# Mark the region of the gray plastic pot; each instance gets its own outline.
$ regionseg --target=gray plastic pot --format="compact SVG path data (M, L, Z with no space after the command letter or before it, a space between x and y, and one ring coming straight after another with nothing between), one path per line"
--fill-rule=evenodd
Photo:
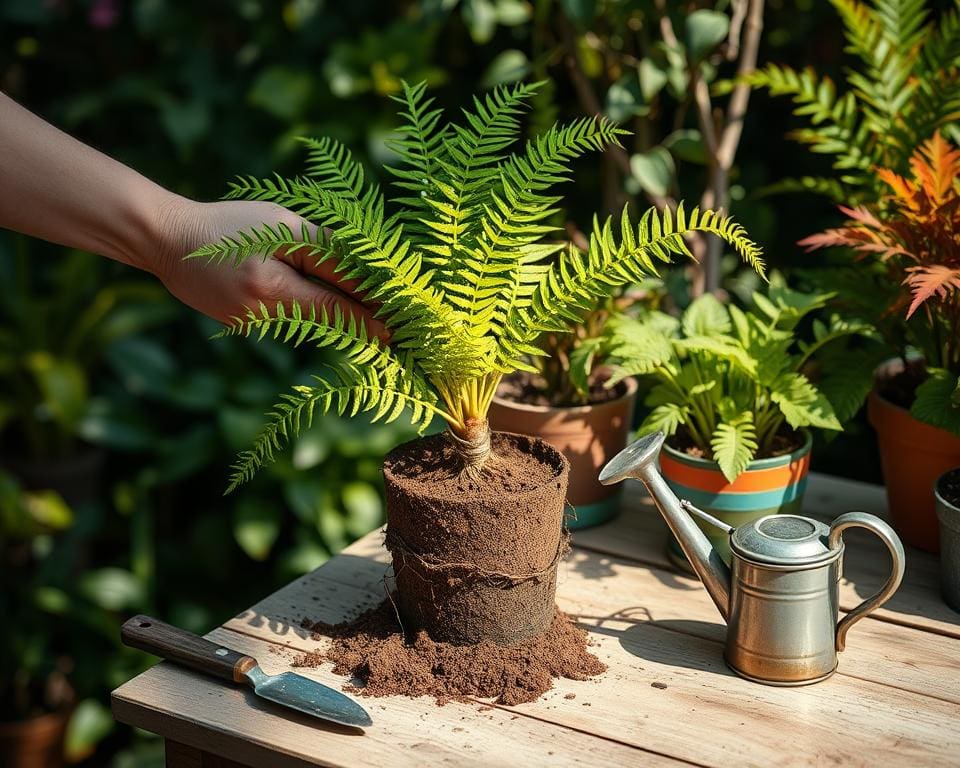
M940 533L941 589L944 600L953 610L960 611L960 506L946 499L946 489L948 481L960 482L960 467L945 473L938 478L934 488L935 503Z

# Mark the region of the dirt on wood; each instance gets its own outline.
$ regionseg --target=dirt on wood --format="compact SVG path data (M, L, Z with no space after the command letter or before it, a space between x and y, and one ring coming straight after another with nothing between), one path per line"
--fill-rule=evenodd
M418 631L409 639L401 629L392 603L388 601L350 622L334 626L305 620L303 626L313 632L314 639L332 638L331 647L326 651L303 654L294 659L293 666L316 667L328 661L334 664L333 672L359 680L360 685L347 684L350 691L365 696L433 696L439 704L471 698L494 698L496 703L511 705L532 701L550 689L554 678L584 680L602 673L607 667L588 650L587 633L554 607L553 619L547 631L512 647L506 647L489 642L466 646L434 641L425 631Z

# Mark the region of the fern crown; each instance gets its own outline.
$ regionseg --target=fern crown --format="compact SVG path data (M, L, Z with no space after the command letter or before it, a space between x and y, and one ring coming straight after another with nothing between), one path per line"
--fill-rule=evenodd
M437 415L458 435L469 435L473 424L483 422L500 377L513 370L532 370L528 356L543 354L533 343L545 331L563 332L588 308L624 284L641 280L677 256L690 256L683 236L694 231L714 233L729 242L746 262L762 273L761 251L729 217L707 210L646 211L634 225L625 209L619 220L595 221L586 252L545 239L556 231L549 221L562 200L549 190L568 179L570 163L582 155L616 143L623 131L604 118L584 118L551 127L512 153L525 105L538 89L538 83L501 87L474 102L459 124L445 122L423 85L403 84L401 126L391 146L401 161L392 169L394 195L389 202L346 147L331 139L303 139L309 157L304 177L237 180L226 197L277 202L315 225L296 232L283 225L266 225L202 247L190 256L238 263L251 256L266 257L289 247L307 248L319 263L334 258L341 279L355 279L392 335L388 348L351 319L299 306L256 307L234 322L225 333L276 337L288 342L338 349L346 360L331 373L284 396L253 448L240 455L230 488L247 479L317 412L368 413L375 419L395 420L406 408L414 424L424 427Z

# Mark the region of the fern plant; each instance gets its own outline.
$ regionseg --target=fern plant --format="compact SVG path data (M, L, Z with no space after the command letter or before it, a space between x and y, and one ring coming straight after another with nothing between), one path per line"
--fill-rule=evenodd
M960 135L960 0L933 22L925 0L874 0L869 4L856 0L829 0L841 16L846 42L846 52L854 57L858 66L846 68L842 87L808 67L800 71L773 63L744 77L752 85L792 99L796 114L809 124L790 135L813 152L830 156L837 177L802 177L774 185L779 190L814 190L838 202L875 202L884 191L872 169L878 165L905 174L912 150L939 128L958 140Z
M475 102L462 123L447 123L425 94L425 84L403 87L400 136L392 145L404 163L390 170L396 194L389 203L347 149L331 139L305 140L309 158L305 177L237 180L228 197L275 201L317 225L317 234L268 225L202 247L191 255L216 261L264 257L286 247L308 248L319 263L334 258L344 279L356 279L393 337L388 348L351 318L300 307L257 307L233 323L227 333L276 337L291 343L338 349L346 359L326 375L285 395L252 448L240 454L230 488L248 478L317 412L368 413L374 419L394 420L407 408L412 423L424 429L435 416L444 420L460 453L462 472L478 473L489 459L488 407L503 374L533 368L525 357L543 354L534 343L543 332L565 332L584 310L623 284L640 280L677 255L690 256L683 237L692 232L711 232L729 241L750 265L762 272L761 251L729 217L707 210L646 211L634 225L625 209L619 221L595 221L586 252L544 240L555 229L547 223L561 199L548 191L567 177L570 161L617 141L622 131L603 118L585 118L552 127L511 153L518 136L523 105L536 93L537 84L500 88Z
M917 419L960 435L960 149L948 143L938 131L912 154L910 178L904 178L888 168L877 169L876 175L889 191L879 206L840 209L850 218L841 226L806 238L800 242L810 250L828 247L844 247L852 249L864 267L879 266L893 293L877 324L906 360L906 344L922 352L929 376L917 389L911 411ZM904 321L896 319L905 312Z
M661 312L649 312L637 318L613 317L597 351L613 369L608 387L628 376L648 377L653 384L645 403L652 409L640 428L641 433L663 430L668 436L676 435L706 458L714 460L731 483L754 460L794 447L789 440L792 431L807 427L836 431L858 411L872 385L872 351L867 344L857 348L849 343L853 337L871 338L875 333L868 324L831 315L827 321L813 319L809 334L800 334L800 321L825 306L833 294L806 294L789 289L778 275L774 275L767 294L754 293L754 309L748 313L706 294L695 300L679 319Z

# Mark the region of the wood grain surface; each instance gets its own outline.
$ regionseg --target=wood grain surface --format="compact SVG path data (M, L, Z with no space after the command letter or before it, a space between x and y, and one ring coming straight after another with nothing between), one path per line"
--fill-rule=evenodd
M960 616L943 606L936 587L936 558L910 550L905 584L886 608L852 628L837 674L824 683L801 688L774 688L743 681L722 663L723 624L712 602L696 580L673 569L665 557L666 530L649 501L635 488L625 495L623 515L608 525L574 534L574 549L560 569L557 603L589 631L595 652L610 668L593 681L561 681L539 701L515 707L460 703L438 707L432 700L401 697L363 699L375 725L358 737L298 715L279 711L247 692L162 663L115 691L113 708L119 720L159 733L178 744L253 766L454 765L458 766L625 765L781 766L864 765L956 766L960 735ZM313 573L307 574L243 612L209 635L211 640L257 658L268 674L288 669L295 654L324 646L300 626L303 619L339 622L381 602L390 583L390 571L380 532L374 532ZM812 475L805 511L827 520L850 508L883 513L883 489ZM882 584L889 562L882 546L866 537L850 537L841 594L843 609L852 607ZM298 671L333 686L344 684L325 667Z

